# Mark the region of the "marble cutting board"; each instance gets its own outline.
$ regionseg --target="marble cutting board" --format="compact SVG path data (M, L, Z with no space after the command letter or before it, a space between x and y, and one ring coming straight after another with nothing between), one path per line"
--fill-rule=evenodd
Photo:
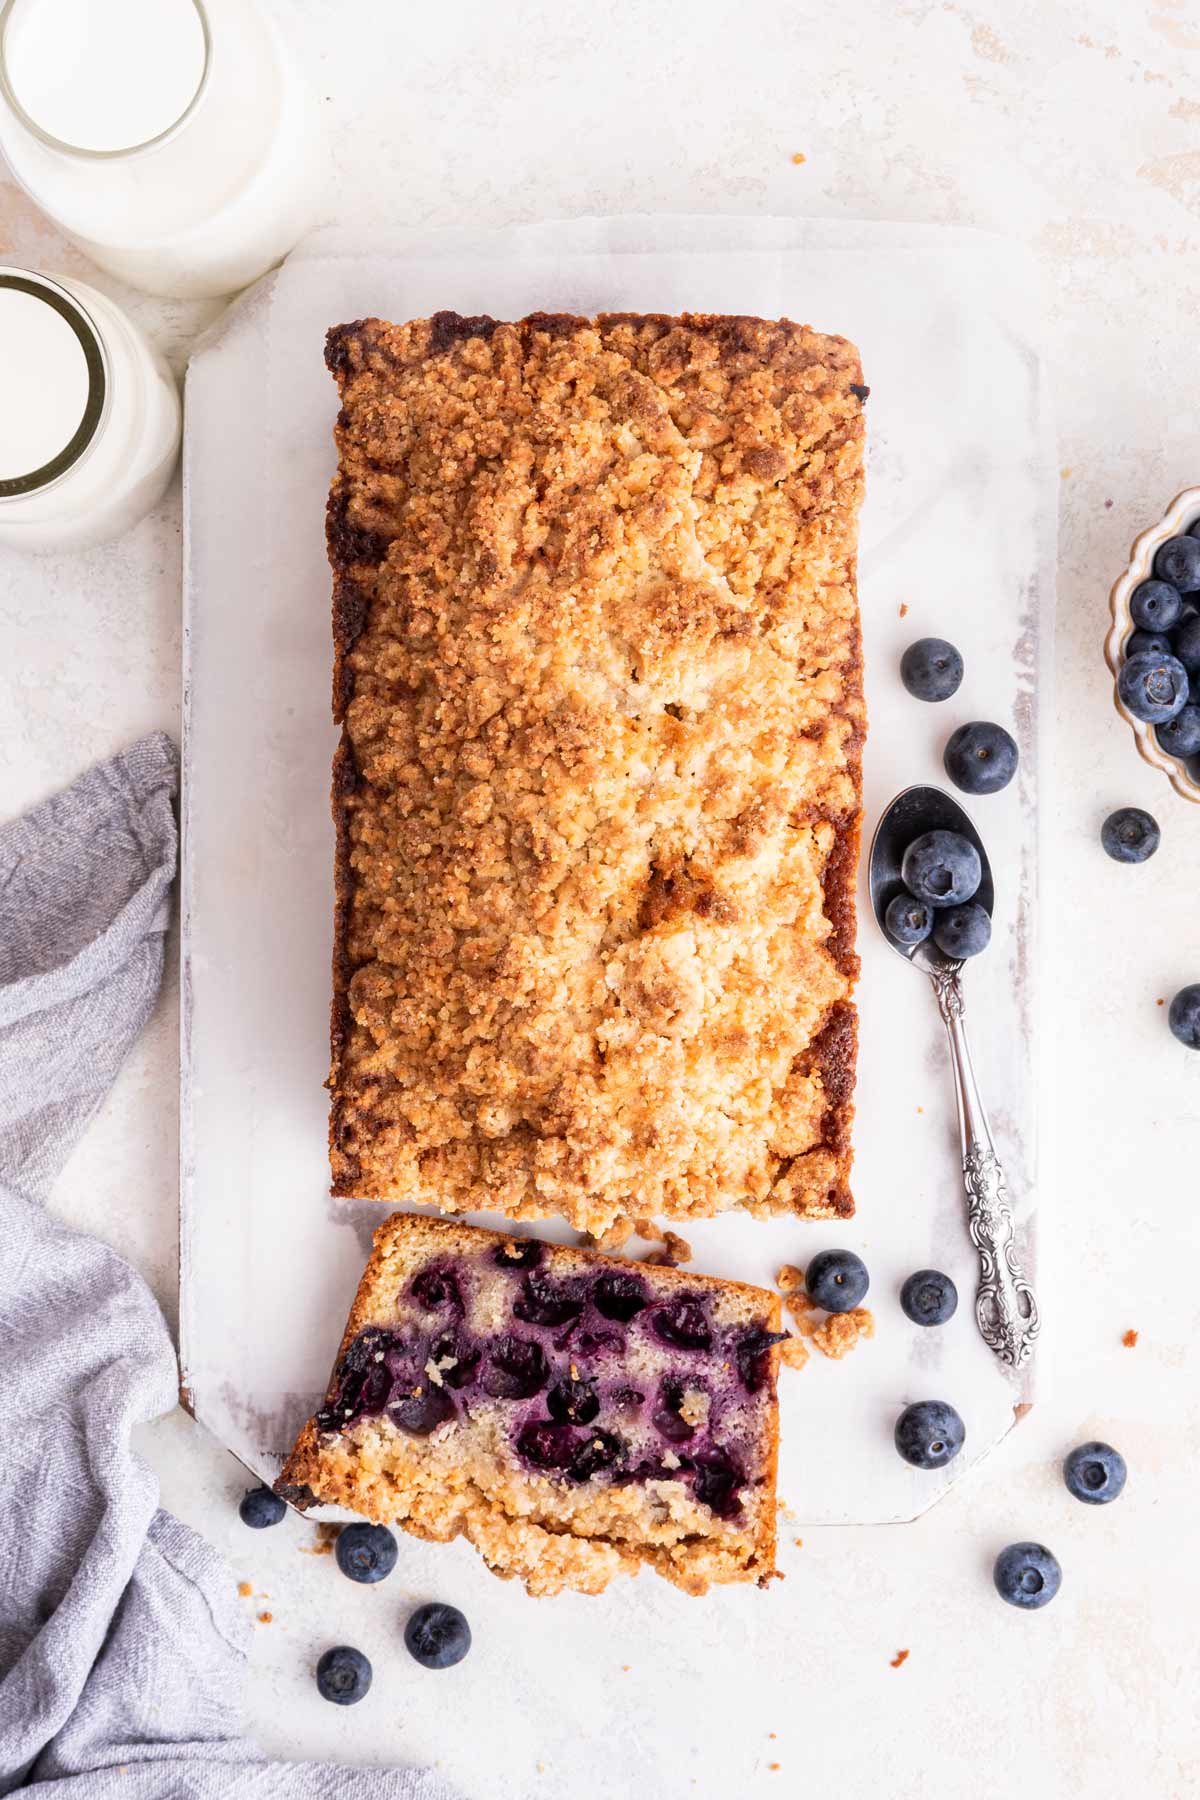
M1052 662L1055 466L1031 263L1012 243L959 229L819 221L662 217L579 221L490 232L411 232L371 246L323 232L235 305L195 351L188 373L185 449L185 723L181 1241L181 1345L185 1404L248 1467L270 1480L324 1383L380 1208L329 1200L325 1142L332 854L329 587L322 526L337 399L321 358L325 326L369 313L401 319L444 308L514 318L529 310L701 310L785 314L857 341L868 384L868 498L862 518L860 573L870 731L865 762L866 841L890 795L911 782L940 781L944 737L967 717L995 718L1016 732L1023 756L1019 779L1001 796L968 803L997 873L996 937L967 986L976 1062L1009 1179L1025 1259L1052 1327L1054 1302L1039 1271L1039 822L1048 812L1038 708ZM770 1285L775 1269L834 1244L856 1249L870 1266L877 1336L839 1364L814 1354L804 1372L782 1371L780 1494L799 1523L880 1523L916 1517L1009 1431L1033 1397L1034 1368L1013 1380L978 1339L973 1320L974 1261L964 1227L950 1069L932 995L879 940L860 892L861 1034L854 1184L859 1214L848 1224L730 1218L684 1227L698 1269ZM968 1423L965 1452L940 1476L909 1470L889 1441L899 1406L929 1396L952 1400ZM937 708L907 698L895 672L904 644L929 632L952 637L968 671L958 697ZM953 1274L963 1302L948 1328L925 1332L905 1321L895 1296L905 1274L930 1264Z

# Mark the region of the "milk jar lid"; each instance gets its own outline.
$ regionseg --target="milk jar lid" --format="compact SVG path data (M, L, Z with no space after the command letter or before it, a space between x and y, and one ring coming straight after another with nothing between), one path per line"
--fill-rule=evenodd
M89 315L68 291L49 278L30 270L0 266L0 500L35 493L57 481L87 453L105 417L109 396L108 364L102 341Z

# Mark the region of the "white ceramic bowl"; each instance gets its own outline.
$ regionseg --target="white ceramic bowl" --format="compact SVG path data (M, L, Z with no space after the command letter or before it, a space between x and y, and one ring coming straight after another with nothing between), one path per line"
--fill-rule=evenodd
M1152 575L1153 560L1158 547L1169 538L1185 533L1200 517L1200 487L1190 487L1176 496L1160 521L1140 534L1133 545L1128 565L1111 589L1110 604L1112 623L1105 641L1105 657L1114 678L1114 700L1117 710L1130 726L1142 758L1165 774L1177 792L1186 799L1200 803L1200 785L1182 761L1166 753L1157 742L1154 727L1132 717L1116 690L1116 679L1123 657L1123 644L1135 628L1130 611L1130 598L1135 587Z

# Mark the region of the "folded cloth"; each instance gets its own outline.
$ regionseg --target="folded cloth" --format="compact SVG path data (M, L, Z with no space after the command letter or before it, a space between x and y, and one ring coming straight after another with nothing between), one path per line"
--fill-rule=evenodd
M157 1481L130 1449L131 1428L168 1411L176 1403L178 1372L166 1323L142 1278L108 1247L46 1216L40 1205L156 1003L178 843L172 808L178 761L170 740L149 736L26 816L0 830L0 1794L42 1785L63 1800L284 1800L446 1800L450 1792L429 1772L366 1770L268 1762L241 1734L238 1707L249 1637L229 1569L201 1538L157 1507Z

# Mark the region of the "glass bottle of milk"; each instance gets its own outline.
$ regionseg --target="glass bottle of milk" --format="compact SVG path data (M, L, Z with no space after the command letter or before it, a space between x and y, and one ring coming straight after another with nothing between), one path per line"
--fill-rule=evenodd
M161 499L175 467L180 437L180 406L172 375L127 316L106 297L75 278L53 277L23 268L0 266L0 546L33 552L84 548L111 539L130 528Z
M314 99L273 17L254 0L0 0L0 150L21 186L98 264L138 288L180 298L232 294L279 261L316 220L321 202L325 162Z

